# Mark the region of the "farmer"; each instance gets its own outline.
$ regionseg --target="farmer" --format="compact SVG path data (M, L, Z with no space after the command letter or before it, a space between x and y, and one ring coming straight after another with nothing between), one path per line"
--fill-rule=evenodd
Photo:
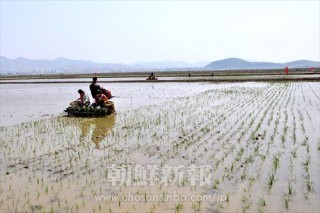
M98 106L103 107L107 104L108 100L107 96L100 91L95 97L95 105Z
M88 95L86 94L85 93L83 90L79 89L78 92L80 95L80 97L76 100L70 103L71 106L77 106L81 107L86 106L86 107L90 105L90 100Z
M95 99L97 94L99 93L100 90L101 92L101 88L97 83L97 77L93 77L92 80L93 80L89 87L91 92L92 97Z
M111 91L107 90L103 88L99 85L97 83L97 77L93 77L92 80L93 78L92 84L91 82L89 89L90 87L91 94L94 99L97 97L95 96L101 92L106 95L108 99L110 99L114 96L111 95Z

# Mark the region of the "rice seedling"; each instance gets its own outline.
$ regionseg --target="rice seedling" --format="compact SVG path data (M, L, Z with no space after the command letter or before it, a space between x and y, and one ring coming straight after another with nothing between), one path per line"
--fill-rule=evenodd
M179 203L175 205L175 212L179 213L180 212L181 212L183 208L183 204L181 203Z
M260 197L258 203L259 206L261 207L265 207L266 206L266 202L264 198L262 197Z
M243 170L243 173L241 175L241 179L243 182L246 178L247 177L246 170Z
M282 135L281 137L281 141L283 145L285 142L285 138L286 140L285 135Z
M288 211L290 199L288 195L283 195L285 196L284 201L285 207Z
M307 139L304 139L303 143L300 145L305 146L307 145Z
M219 179L215 179L212 187L214 189L218 189L219 183L220 183Z
M313 185L314 185L313 181L309 180L311 179L309 177L306 181L307 190L310 192L312 192Z
M248 204L244 205L243 204L242 211L242 212L246 212L250 209L250 205Z
M192 203L192 208L195 212L199 212L200 210L201 202L199 201L195 202Z
M288 193L287 191L288 195L292 195L293 193L293 188L292 183L290 180L288 183Z
M279 167L280 159L280 154L276 154L278 155L274 155L273 158L273 170L276 171L277 171L278 167Z
M275 181L275 176L273 172L271 175L268 175L268 185L269 191L271 189Z
M309 174L310 162L310 158L309 156L303 164L302 164L307 174L308 172Z
M251 188L255 181L255 178L254 177L250 177L249 180L249 188Z
M297 158L297 149L296 149L292 151L291 154L293 158Z

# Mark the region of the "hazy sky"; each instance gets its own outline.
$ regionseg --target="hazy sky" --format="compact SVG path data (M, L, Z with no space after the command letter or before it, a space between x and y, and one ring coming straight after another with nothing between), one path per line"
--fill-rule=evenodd
M177 61L196 62L204 60L209 61L232 57L261 61L284 62L299 59L320 60L320 37L319 33L320 23L320 1L183 1L19 1L1 1L1 56L12 58L23 57L34 59L54 59L58 57L116 63L132 63L140 61L160 61L164 60Z

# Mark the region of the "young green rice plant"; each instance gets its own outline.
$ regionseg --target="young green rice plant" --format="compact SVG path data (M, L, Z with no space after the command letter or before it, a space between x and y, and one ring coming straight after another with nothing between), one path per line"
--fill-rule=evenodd
M216 179L214 180L213 189L218 189L219 181L219 179Z
M292 195L293 193L293 188L292 183L290 180L288 183L288 193L287 191L288 195Z
M183 208L183 204L181 203L179 203L175 205L175 212L177 213L181 212Z
M246 169L244 170L243 171L241 175L241 179L243 182L246 178L247 174L246 173Z
M45 192L48 196L48 184L45 188Z
M304 139L303 143L300 145L305 146L307 145L307 139Z
M310 160L310 155L305 162L303 164L304 168L307 174L308 172L309 174Z
M293 139L294 144L296 144L297 140L296 136L296 132L294 128Z
M306 181L307 190L310 192L312 191L313 183L314 182L310 180L310 176Z
M199 201L195 202L192 203L192 208L194 211L195 212L199 212L200 210L200 208L201 202Z
M268 185L269 191L271 189L275 181L275 176L273 172L272 174L268 176Z
M279 166L280 160L280 154L276 154L278 155L274 155L273 158L273 167L274 171L278 171L277 170Z
M230 168L230 172L233 172L235 163L237 162L235 161L234 161L231 166Z
M247 212L248 211L250 207L250 203L248 203L248 197L245 195L243 195L241 199L242 203L243 203L242 212Z
M284 136L286 135L282 135L281 137L281 141L283 145L284 145L286 137Z
M258 206L261 207L265 207L266 206L266 202L264 198L262 197L260 197L258 202Z
M290 199L288 195L283 195L285 196L284 201L285 207L288 211Z
M253 176L249 178L249 188L251 188L255 181L255 176L254 178Z
M296 149L292 151L291 154L293 158L297 158L297 149Z

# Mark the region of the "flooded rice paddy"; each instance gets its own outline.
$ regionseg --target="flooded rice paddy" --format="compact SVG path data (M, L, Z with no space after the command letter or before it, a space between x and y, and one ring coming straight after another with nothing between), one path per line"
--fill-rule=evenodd
M280 83L195 84L197 83L132 84L128 85L108 84L114 95L134 97L131 107L131 99L114 99L117 114L104 118L72 118L59 115L70 99L75 99L77 89L88 87L84 84L56 85L1 85L0 186L0 212L61 212L190 212L277 212L281 211L312 212L319 212L320 188L320 94L319 83L287 82ZM43 112L52 114L51 118L38 120ZM22 100L13 100L9 97L20 97ZM34 112L34 118L27 117ZM8 114L15 122L11 123ZM173 199L166 198L173 195Z
M0 85L0 93L1 97L0 106L0 126L5 126L17 124L23 122L35 120L41 118L47 118L61 115L63 111L71 101L78 98L78 89L81 89L89 95L93 102L89 88L89 84L83 83L76 83L72 84L10 84ZM195 95L203 91L216 88L223 88L239 86L261 86L266 84L261 83L233 84L219 84L197 83L164 83L160 84L154 83L136 83L120 84L104 83L100 85L110 90L115 97L111 100L115 103L117 112L122 112L140 107L146 105L154 104L173 99L178 97Z

